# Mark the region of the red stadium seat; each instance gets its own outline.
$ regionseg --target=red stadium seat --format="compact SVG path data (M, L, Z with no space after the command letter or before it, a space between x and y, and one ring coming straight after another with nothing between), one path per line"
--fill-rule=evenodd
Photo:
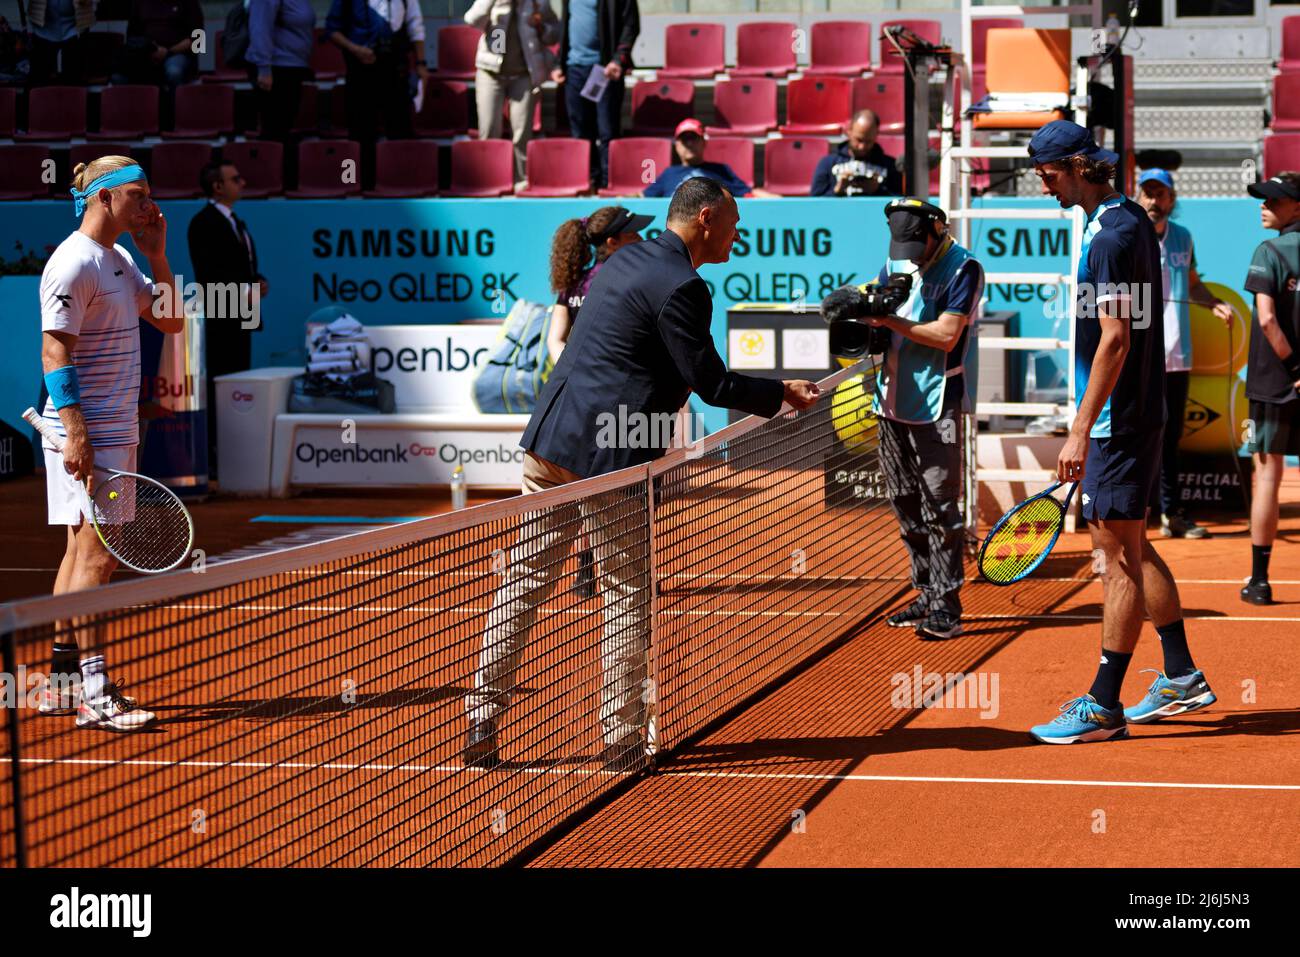
M81 144L74 144L69 147L69 155L68 166L70 171L81 163L87 163L104 156L118 155L131 157L135 148L133 144L126 142L98 141Z
M657 80L640 82L632 88L631 135L645 136L672 135L681 120L694 116L694 102L695 86L693 81L686 79Z
M1265 179L1283 171L1300 171L1300 133L1276 133L1263 138L1263 168L1261 179Z
M234 103L235 99L233 87L222 84L189 84L177 88L175 92L175 117L172 130L162 132L163 139L214 139L234 131L235 123Z
M421 109L414 117L415 135L422 137L445 138L465 134L469 129L469 99L468 86L462 82L430 79L427 83ZM339 102L337 107L342 108L342 97L337 89L332 94Z
M761 76L784 77L796 68L795 43L797 24L789 22L755 22L741 24L737 30L737 65L728 72L733 76Z
M449 188L443 192L443 196L462 197L494 197L511 194L514 184L513 174L514 170L513 145L510 140L498 139L482 140L461 140L451 143L451 180Z
M780 127L782 135L831 134L838 132L848 120L851 113L851 82L848 78L836 76L804 76L790 81L787 87L787 122Z
M361 189L360 144L350 140L313 140L300 143L298 149L298 188L285 193L290 198L342 198L348 195L359 193Z
M902 132L904 128L905 104L904 79L901 74L859 78L852 81L851 112L855 114L860 110L869 109L875 112L879 118L881 132Z
M317 134L320 129L319 106L319 87L314 83L303 83L301 89L301 96L297 113L290 131L296 134Z
M1272 117L1270 128L1275 132L1300 132L1300 71L1290 73L1281 73L1274 78L1272 103Z
M856 77L871 70L871 24L864 20L846 21L822 21L814 23L811 30L811 62L806 74L829 74L850 77Z
M881 24L880 55L877 74L903 74L903 62L891 44L884 36L884 32L888 27L901 26L906 28L932 44L940 44L942 26L939 21L925 19L890 20Z
M666 27L664 36L665 48L665 65L656 72L659 77L670 78L710 78L725 71L725 57L724 50L725 28L722 24L710 23L691 23L687 24L672 24Z
M259 198L280 194L283 190L283 146L280 142L248 140L226 143L222 148L222 158L229 160L237 166L245 181L243 198Z
M528 144L526 165L528 186L516 194L525 197L570 197L590 192L590 141L568 138L531 139Z
M88 139L121 140L130 140L142 138L147 135L157 135L159 128L159 87L146 85L105 86L100 95L100 130L86 134Z
M777 111L777 81L771 78L759 77L743 77L715 83L713 95L714 111L716 125L707 127L707 133L741 136L763 136L778 126Z
M747 138L740 137L710 136L706 141L704 159L709 162L723 163L730 167L737 177L752 187L755 185L755 143Z
M216 31L215 54L215 68L213 72L201 75L201 81L207 83L227 83L248 81L248 73L247 69L226 67L222 42L224 31Z
M609 163L608 186L597 191L599 196L638 196L646 186L655 181L660 173L671 165L673 153L671 140L661 138L636 137L627 137L611 140L609 146Z
M365 192L364 196L379 198L411 198L435 196L437 192L439 177L439 147L437 143L425 140L389 140L376 144L376 179L374 189Z
M315 32L315 38L310 59L310 66L317 82L327 83L336 81L346 74L346 63L342 50L325 35L323 30L318 28Z
M23 200L48 197L50 185L42 180L46 162L50 160L50 149L44 145L29 144L25 145L0 145L0 200Z
M809 196L812 178L817 164L830 148L826 139L806 138L784 138L767 141L765 155L766 174L764 188L771 192L784 196Z
M478 28L467 25L454 24L440 27L437 32L437 67L433 75L438 78L459 80L472 79L475 74L475 60L478 43L484 32Z
M0 87L0 136L11 138L16 129L17 99L17 90L11 87Z
M149 178L151 194L155 199L176 199L197 197L202 193L199 181L200 171L212 159L212 149L207 143L191 142L164 142L153 146L150 152L150 174Z
M28 127L26 131L14 134L16 140L67 140L74 136L81 137L86 133L87 92L84 87L62 86L50 86L31 89L28 95Z
M1289 16L1282 19L1282 42L1281 57L1278 65L1282 72L1300 71L1300 16Z

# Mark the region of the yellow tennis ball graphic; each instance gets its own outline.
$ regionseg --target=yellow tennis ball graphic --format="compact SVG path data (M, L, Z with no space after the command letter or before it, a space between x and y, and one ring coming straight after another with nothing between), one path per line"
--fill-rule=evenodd
M1232 306L1236 313L1230 329L1208 308L1198 305L1190 305L1193 373L1209 375L1234 373L1245 364L1248 352L1251 311L1244 298L1235 289L1216 283L1205 283L1211 294ZM1230 343L1233 354L1229 356Z
M873 411L871 393L864 387L863 375L857 375L846 380L837 387L832 397L831 410L832 422L838 437L847 448L857 450L876 442L876 417Z

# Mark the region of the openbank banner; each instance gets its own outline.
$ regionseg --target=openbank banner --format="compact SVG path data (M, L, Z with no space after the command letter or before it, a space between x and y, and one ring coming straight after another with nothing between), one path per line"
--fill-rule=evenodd
M261 267L271 286L262 304L264 328L254 336L255 365L287 365L301 360L306 316L322 306L344 306L366 325L432 324L476 318L503 318L516 298L553 302L547 276L551 236L563 221L615 202L656 217L646 236L663 229L668 200L657 199L504 200L265 200L240 203L239 211L257 240ZM720 353L727 355L725 311L739 302L817 302L838 285L874 278L885 261L888 236L882 199L791 198L741 200L739 234L729 262L700 267L714 295L713 334ZM1242 199L1183 199L1174 217L1192 231L1201 276L1240 290L1255 245L1270 235L1260 227L1257 201ZM1068 269L1069 227L1065 221L976 221L972 225L971 249L989 272L1062 271ZM68 202L23 203L22 216L0 216L0 255L7 257L58 245L76 225ZM1029 284L991 284L987 291L991 310L1014 309L1021 313L1020 334L1033 336L1065 331L1052 303L1056 290ZM174 272L193 277L184 236L199 201L168 201L161 204L170 224L169 251ZM1022 208L1052 204L1048 199L997 199L989 207ZM0 321L39 324L36 302L27 313ZM710 415L710 429L725 423L725 414ZM14 357L0 355L6 375Z
M368 326L373 368L378 376L393 382L397 410L402 413L431 412L477 413L472 396L473 380L500 333L500 325L449 325Z

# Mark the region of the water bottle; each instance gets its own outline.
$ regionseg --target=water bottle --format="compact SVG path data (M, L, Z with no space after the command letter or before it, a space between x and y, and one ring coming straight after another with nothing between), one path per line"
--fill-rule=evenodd
M450 485L451 491L452 508L456 510L465 508L467 504L467 486L463 466L458 464L453 472Z

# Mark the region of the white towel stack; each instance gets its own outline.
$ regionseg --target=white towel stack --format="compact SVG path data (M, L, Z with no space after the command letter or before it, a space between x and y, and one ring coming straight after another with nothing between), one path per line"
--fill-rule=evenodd
M346 381L370 369L371 357L369 340L362 324L352 316L345 314L329 324L309 330L307 372L312 373L322 373L332 380L341 382Z

